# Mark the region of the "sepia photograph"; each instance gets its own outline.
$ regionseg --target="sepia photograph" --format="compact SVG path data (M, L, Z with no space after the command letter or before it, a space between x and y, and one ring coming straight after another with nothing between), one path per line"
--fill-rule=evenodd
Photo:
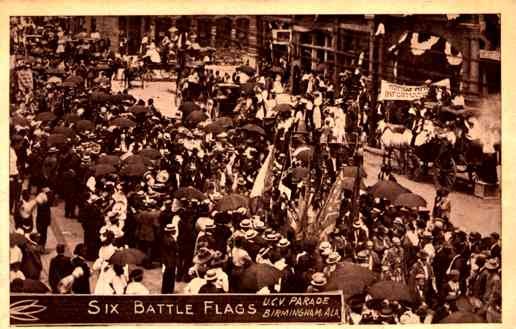
M161 323L239 323L450 324L502 322L502 202L501 14L316 14L241 15L9 16L9 316L12 326Z

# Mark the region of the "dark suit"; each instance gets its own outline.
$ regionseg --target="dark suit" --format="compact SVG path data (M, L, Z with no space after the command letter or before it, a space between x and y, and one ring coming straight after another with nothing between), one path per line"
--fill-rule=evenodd
M206 293L211 294L224 293L224 290L220 288L217 288L213 283L209 282L205 284L199 289L199 293Z
M51 222L51 210L50 206L52 201L50 196L47 202L42 204L38 204L37 208L36 225L37 230L40 235L40 239L39 244L44 247L45 247L47 239L48 226L50 226Z
M74 294L90 294L90 281L89 283L90 275L90 269L85 260L81 257L76 256L72 260L72 268L81 267L84 273L81 277L75 279L71 289Z
M49 269L49 284L52 289L52 293L58 293L57 287L60 280L71 273L73 271L71 262L70 258L61 254L56 255L50 262Z
M161 294L170 294L174 292L177 258L177 254L178 250L177 243L172 236L167 235L163 237L161 243L160 247L161 255L161 261L165 268L163 273Z

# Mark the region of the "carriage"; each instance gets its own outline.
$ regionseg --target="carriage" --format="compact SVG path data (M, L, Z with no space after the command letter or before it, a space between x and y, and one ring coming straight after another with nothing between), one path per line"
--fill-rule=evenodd
M446 107L441 107L437 115L437 120L433 120L435 129L431 134L427 134L425 142L418 145L413 142L406 155L407 173L409 178L413 180L420 180L431 173L433 181L437 188L453 189L458 178L465 180L472 186L480 180L496 184L497 180L496 170L497 162L496 152L486 151L486 142L479 139L470 140L467 136L467 129L463 122L469 118L476 116L473 110L456 110ZM498 148L499 144L490 145Z

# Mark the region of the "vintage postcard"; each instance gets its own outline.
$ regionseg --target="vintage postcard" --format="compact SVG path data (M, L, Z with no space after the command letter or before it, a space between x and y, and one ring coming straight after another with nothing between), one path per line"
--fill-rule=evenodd
M15 12L7 17L9 69L4 72L8 102L9 174L8 195L9 269L8 323L15 326L248 323L391 324L501 324L509 292L502 285L502 235L502 206L502 171L509 157L502 157L502 47L502 32L507 22L504 11L436 11L432 13L347 11L344 3L330 14L322 11L243 14L199 11L152 14L119 11L93 13L74 11Z

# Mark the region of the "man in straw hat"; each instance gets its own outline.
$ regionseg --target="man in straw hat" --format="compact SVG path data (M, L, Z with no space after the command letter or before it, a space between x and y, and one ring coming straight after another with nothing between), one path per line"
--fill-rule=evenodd
M164 231L164 235L162 238L160 246L161 254L162 271L163 275L161 293L166 294L174 293L177 258L178 248L176 238L175 240L176 227L170 223L166 225Z

